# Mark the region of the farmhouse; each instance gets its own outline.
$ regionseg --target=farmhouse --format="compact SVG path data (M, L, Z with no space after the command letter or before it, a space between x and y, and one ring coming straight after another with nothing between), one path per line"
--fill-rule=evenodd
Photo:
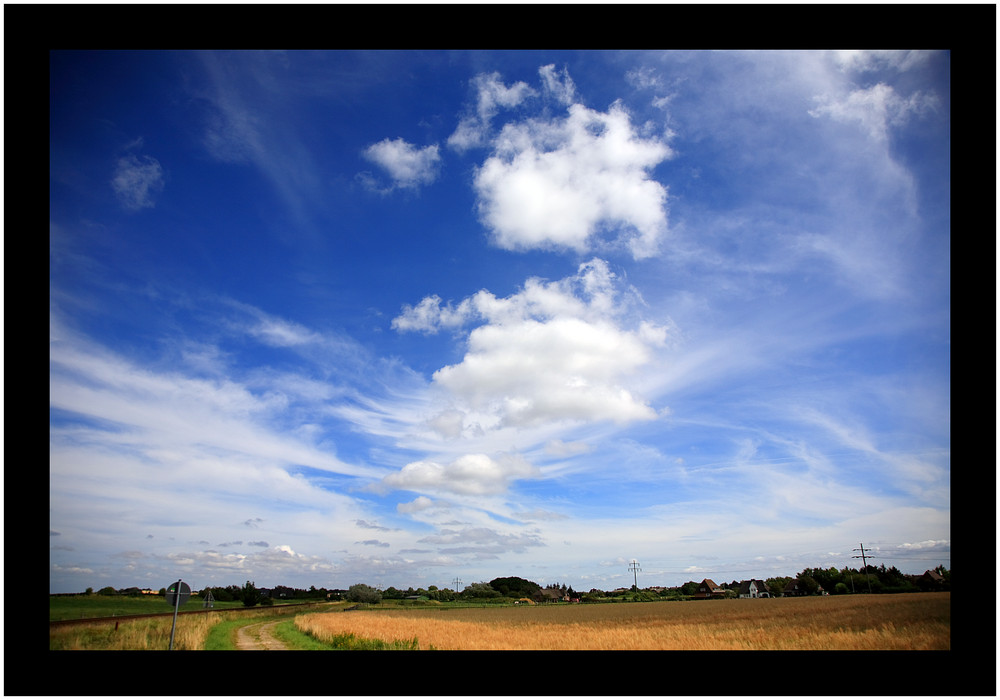
M810 594L802 582L798 579L791 579L786 585L783 591L782 595L786 597L803 596ZM817 585L816 588L815 593L821 595L827 595L827 593L821 586Z
M758 598L771 597L763 581L751 579L752 580L744 580L740 582L738 593L739 598Z
M568 601L570 597L559 588L550 586L540 590L535 594L535 598L540 602L545 602Z
M704 599L715 597L723 597L726 593L720 586L710 579L704 579L699 585L697 590L692 597Z
M932 570L926 570L922 575L910 577L912 581L922 588L929 589L936 589L944 587L946 583L945 579L939 572Z

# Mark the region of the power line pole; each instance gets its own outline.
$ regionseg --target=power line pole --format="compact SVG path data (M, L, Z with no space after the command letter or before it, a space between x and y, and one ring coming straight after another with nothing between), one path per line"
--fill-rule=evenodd
M865 552L870 550L870 548L864 548L863 543L859 543L860 545L860 549L856 548L851 551L860 551L862 554L852 556L852 558L862 558L863 564L864 570L865 568L866 579L868 586L869 593L871 593L870 578L867 569L866 556Z
M629 566L629 570L633 572L634 576L634 589L637 590L637 572L642 570L639 566L637 561L633 559Z
M455 588L453 589L457 592L459 592L463 582L457 577L456 577L452 583Z

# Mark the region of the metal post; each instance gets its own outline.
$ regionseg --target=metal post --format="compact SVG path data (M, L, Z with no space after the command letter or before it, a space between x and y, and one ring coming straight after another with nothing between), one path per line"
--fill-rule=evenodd
M181 580L179 579L175 585L175 598L173 619L169 647L168 651L173 649L174 637L180 599L181 587Z

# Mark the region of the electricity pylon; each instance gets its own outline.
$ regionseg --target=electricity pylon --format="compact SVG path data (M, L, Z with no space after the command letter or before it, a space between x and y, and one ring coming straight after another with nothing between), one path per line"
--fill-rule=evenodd
M870 550L870 548L864 548L863 543L859 543L860 545L860 549L856 548L851 551L860 551L862 554L852 556L852 558L862 558L865 571L866 575L866 579L868 586L869 593L871 593L870 578L867 569L866 557L865 552Z
M629 566L629 570L633 572L634 576L634 589L638 591L637 584L637 572L642 570L639 566L637 561L633 559Z

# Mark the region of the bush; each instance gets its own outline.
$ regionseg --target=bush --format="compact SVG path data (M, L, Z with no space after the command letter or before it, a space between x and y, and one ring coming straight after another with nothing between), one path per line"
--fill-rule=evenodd
M379 603L382 597L380 591L365 584L359 584L351 585L345 597L348 601L360 603Z

